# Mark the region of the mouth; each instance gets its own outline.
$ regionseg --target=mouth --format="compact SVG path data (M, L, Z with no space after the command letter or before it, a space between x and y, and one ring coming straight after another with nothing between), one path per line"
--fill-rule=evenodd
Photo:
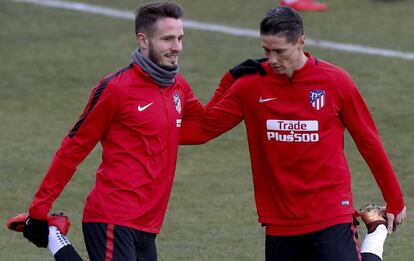
M179 55L178 53L174 54L166 54L165 57L170 60L170 61L175 63L178 59Z
M272 66L272 69L276 71L283 71L285 68L282 66Z

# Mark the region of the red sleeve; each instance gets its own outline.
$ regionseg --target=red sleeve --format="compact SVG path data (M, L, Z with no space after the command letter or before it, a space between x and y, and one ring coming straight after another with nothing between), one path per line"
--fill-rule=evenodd
M38 189L30 206L29 211L30 216L39 219L45 219L51 208L53 203L60 194L75 172L77 167L95 146L104 134L115 114L119 103L120 95L114 92L114 86L108 86L108 80L103 79L93 90L88 103L78 121L62 142L51 163Z
M204 113L206 109L212 107L222 99L226 93L227 90L232 86L236 79L227 71L222 78L217 89L216 90L214 95L206 105L205 108L198 99L193 93L191 89L188 84L182 76L181 78L186 90L186 105L183 114L183 120L193 120L201 117Z
M198 118L205 112L205 108L204 107L199 100L193 93L190 87L183 77L181 75L180 77L181 82L182 80L183 90L185 93L185 104L182 115L182 119L183 121L188 120L190 120Z
M359 91L349 75L345 75L339 84L343 101L342 108L342 118L345 126L354 140L359 151L367 163L374 176L376 181L380 188L387 205L387 212L399 214L405 205L401 188L389 158L386 153L374 122L366 105Z
M193 144L202 144L214 138L231 129L243 120L243 114L238 92L239 88L236 83L231 89L227 88L231 86L235 79L226 78L227 73L222 80L220 85L211 101L207 104L205 113L199 117L191 120L184 120L180 134L180 144L188 145ZM226 85L222 84L225 82Z
M227 72L226 72L220 81L219 85L210 101L206 104L206 108L208 108L212 107L220 101L226 93L227 90L230 89L230 88L236 80L230 73L229 71Z

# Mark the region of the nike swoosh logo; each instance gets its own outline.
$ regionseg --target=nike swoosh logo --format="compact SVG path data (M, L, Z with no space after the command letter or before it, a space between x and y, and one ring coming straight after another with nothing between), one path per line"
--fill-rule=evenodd
M259 99L259 103L262 103L267 102L273 100L277 99L275 97L271 98L269 98L263 99L261 96Z
M143 111L153 104L153 102L150 103L142 107L141 106L140 104L138 107L138 111L141 112Z

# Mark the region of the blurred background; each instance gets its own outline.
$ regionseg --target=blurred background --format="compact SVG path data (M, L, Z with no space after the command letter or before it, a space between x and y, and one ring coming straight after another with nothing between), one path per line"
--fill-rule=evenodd
M129 64L131 51L135 48L134 23L129 19L21 2L2 0L0 4L0 172L1 224L15 214L26 211L55 151L82 111L93 87L100 78ZM414 233L412 213L414 196L414 182L412 177L414 136L413 43L414 5L413 1L346 0L326 0L330 7L325 12L302 12L306 35L312 44L305 49L319 58L344 68L351 74L363 94L376 122L384 144L394 165L403 189L408 210L408 219L401 229L387 239L385 246L384 260L414 260L411 237ZM174 187L162 232L157 238L159 260L264 260L264 236L262 227L257 223L249 158L243 123L205 146L181 146ZM236 36L225 33L186 28L183 53L180 59L180 69L201 101L205 103L212 95L221 76L231 67L247 58L263 57L259 39L251 36ZM178 2L185 8L185 19L257 31L259 23L267 10L278 5L279 1L255 0L183 0ZM64 210L73 223L68 237L86 261L87 257L81 230L81 220L84 202L95 180L95 171L100 161L100 145L81 165L71 181L54 205L54 210ZM381 194L370 172L348 135L345 148L352 172L355 207L359 208L368 203L384 204ZM22 234L12 233L3 225L0 232L0 260L54 260L46 249L38 249L23 238ZM136 7L146 1L82 0L87 4L101 6L125 12L132 17ZM350 44L401 52L401 57L385 57L378 54L368 54L343 51L340 44ZM316 43L321 40L334 42L335 49L320 48ZM366 231L360 226L360 239Z

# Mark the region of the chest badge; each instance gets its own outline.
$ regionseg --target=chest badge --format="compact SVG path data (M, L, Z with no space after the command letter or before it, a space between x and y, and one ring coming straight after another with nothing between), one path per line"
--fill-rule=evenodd
M326 96L326 92L323 90L312 90L310 93L310 104L317 110L319 110L324 107L325 103Z
M176 109L178 113L181 113L181 103L180 94L178 93L174 93L173 96L174 104Z

